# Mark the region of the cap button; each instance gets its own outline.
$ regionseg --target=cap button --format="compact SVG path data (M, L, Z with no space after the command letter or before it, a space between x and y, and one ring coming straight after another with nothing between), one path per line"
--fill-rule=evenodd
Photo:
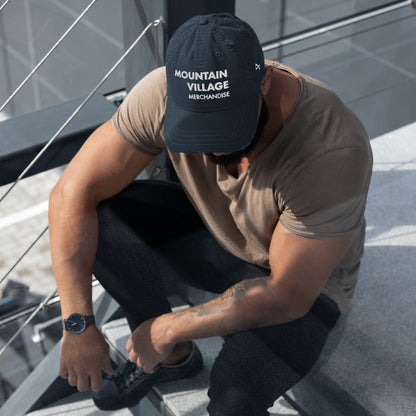
M201 25L204 25L208 23L208 18L206 16L202 16L199 21L200 26Z

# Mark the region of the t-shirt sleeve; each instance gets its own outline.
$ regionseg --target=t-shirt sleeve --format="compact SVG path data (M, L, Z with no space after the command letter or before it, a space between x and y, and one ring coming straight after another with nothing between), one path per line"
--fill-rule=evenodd
M285 188L280 197L283 207L279 222L288 230L296 234L308 237L328 237L348 234L356 230L362 225L371 175L372 165L372 157L370 148L352 146L329 151L312 159L305 166L300 167L293 179Z
M165 146L163 138L163 126L166 103L166 81L165 68L161 67L153 71L140 80L130 92L115 114L112 119L112 124L120 136L129 143L139 150L145 153L156 155L165 150Z

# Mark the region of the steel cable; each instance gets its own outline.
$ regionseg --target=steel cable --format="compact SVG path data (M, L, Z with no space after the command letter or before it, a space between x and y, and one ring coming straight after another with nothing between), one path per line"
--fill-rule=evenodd
M39 68L49 57L53 52L68 35L84 16L87 13L97 0L93 0L83 11L67 30L64 33L53 46L44 56L39 62L32 70L15 90L3 104L0 108L1 113L4 109L17 94L21 89L27 82L36 72Z
M28 318L16 332L2 348L0 351L0 357L6 349L7 349L23 330L34 318L47 304L51 298L55 296L57 292L56 288L49 293L33 312Z
M23 253L19 258L7 272L1 279L0 284L7 279L7 278L16 267L23 259L32 248L33 248L46 232L48 229L48 225L39 235L29 246Z
M282 39L273 40L265 43L262 45L264 53L272 50L314 37L338 29L378 16L384 14L397 10L404 7L407 7L413 4L412 0L404 0L402 1L397 1L354 15L329 23L321 25L312 29L307 29L304 31L298 32L292 35Z
M0 7L0 13L4 8L4 7L8 4L10 0L6 0Z
M148 24L138 37L129 47L102 79L70 116L63 124L53 136L40 151L35 157L27 166L11 186L5 192L0 199L0 204L17 184L27 173L45 152L48 149L58 136L67 126L92 97L120 64L137 44L149 29L149 28L153 26L157 26L163 23L163 19L161 18Z
M412 18L416 18L416 15L405 16L379 25L374 26L370 28L363 29L359 31L335 38L328 41L324 42L302 49L281 56L281 60L282 59L290 57L315 49L325 46L329 45L336 42L354 37L386 26L404 21Z

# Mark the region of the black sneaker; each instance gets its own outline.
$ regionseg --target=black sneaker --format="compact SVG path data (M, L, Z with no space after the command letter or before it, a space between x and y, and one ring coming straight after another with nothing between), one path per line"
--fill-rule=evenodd
M134 363L128 361L123 365L116 369L112 375L104 375L102 387L100 391L96 392L92 392L92 397L96 406L100 409L105 410L115 410L133 406L139 402L149 391L151 387L159 383L191 377L199 373L202 368L203 363L201 354L193 342L193 349L188 358L179 364L175 365L160 365L155 373L151 374L146 373Z

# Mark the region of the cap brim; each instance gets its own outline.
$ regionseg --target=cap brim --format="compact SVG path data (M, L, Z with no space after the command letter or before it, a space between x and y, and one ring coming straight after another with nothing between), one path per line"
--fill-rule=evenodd
M168 97L164 125L164 132L165 142L167 149L174 152L197 153L209 153L232 152L238 151L247 147L251 142L256 131L258 115L258 99L248 99L237 107L225 110L205 112L189 111L177 105L173 100Z

